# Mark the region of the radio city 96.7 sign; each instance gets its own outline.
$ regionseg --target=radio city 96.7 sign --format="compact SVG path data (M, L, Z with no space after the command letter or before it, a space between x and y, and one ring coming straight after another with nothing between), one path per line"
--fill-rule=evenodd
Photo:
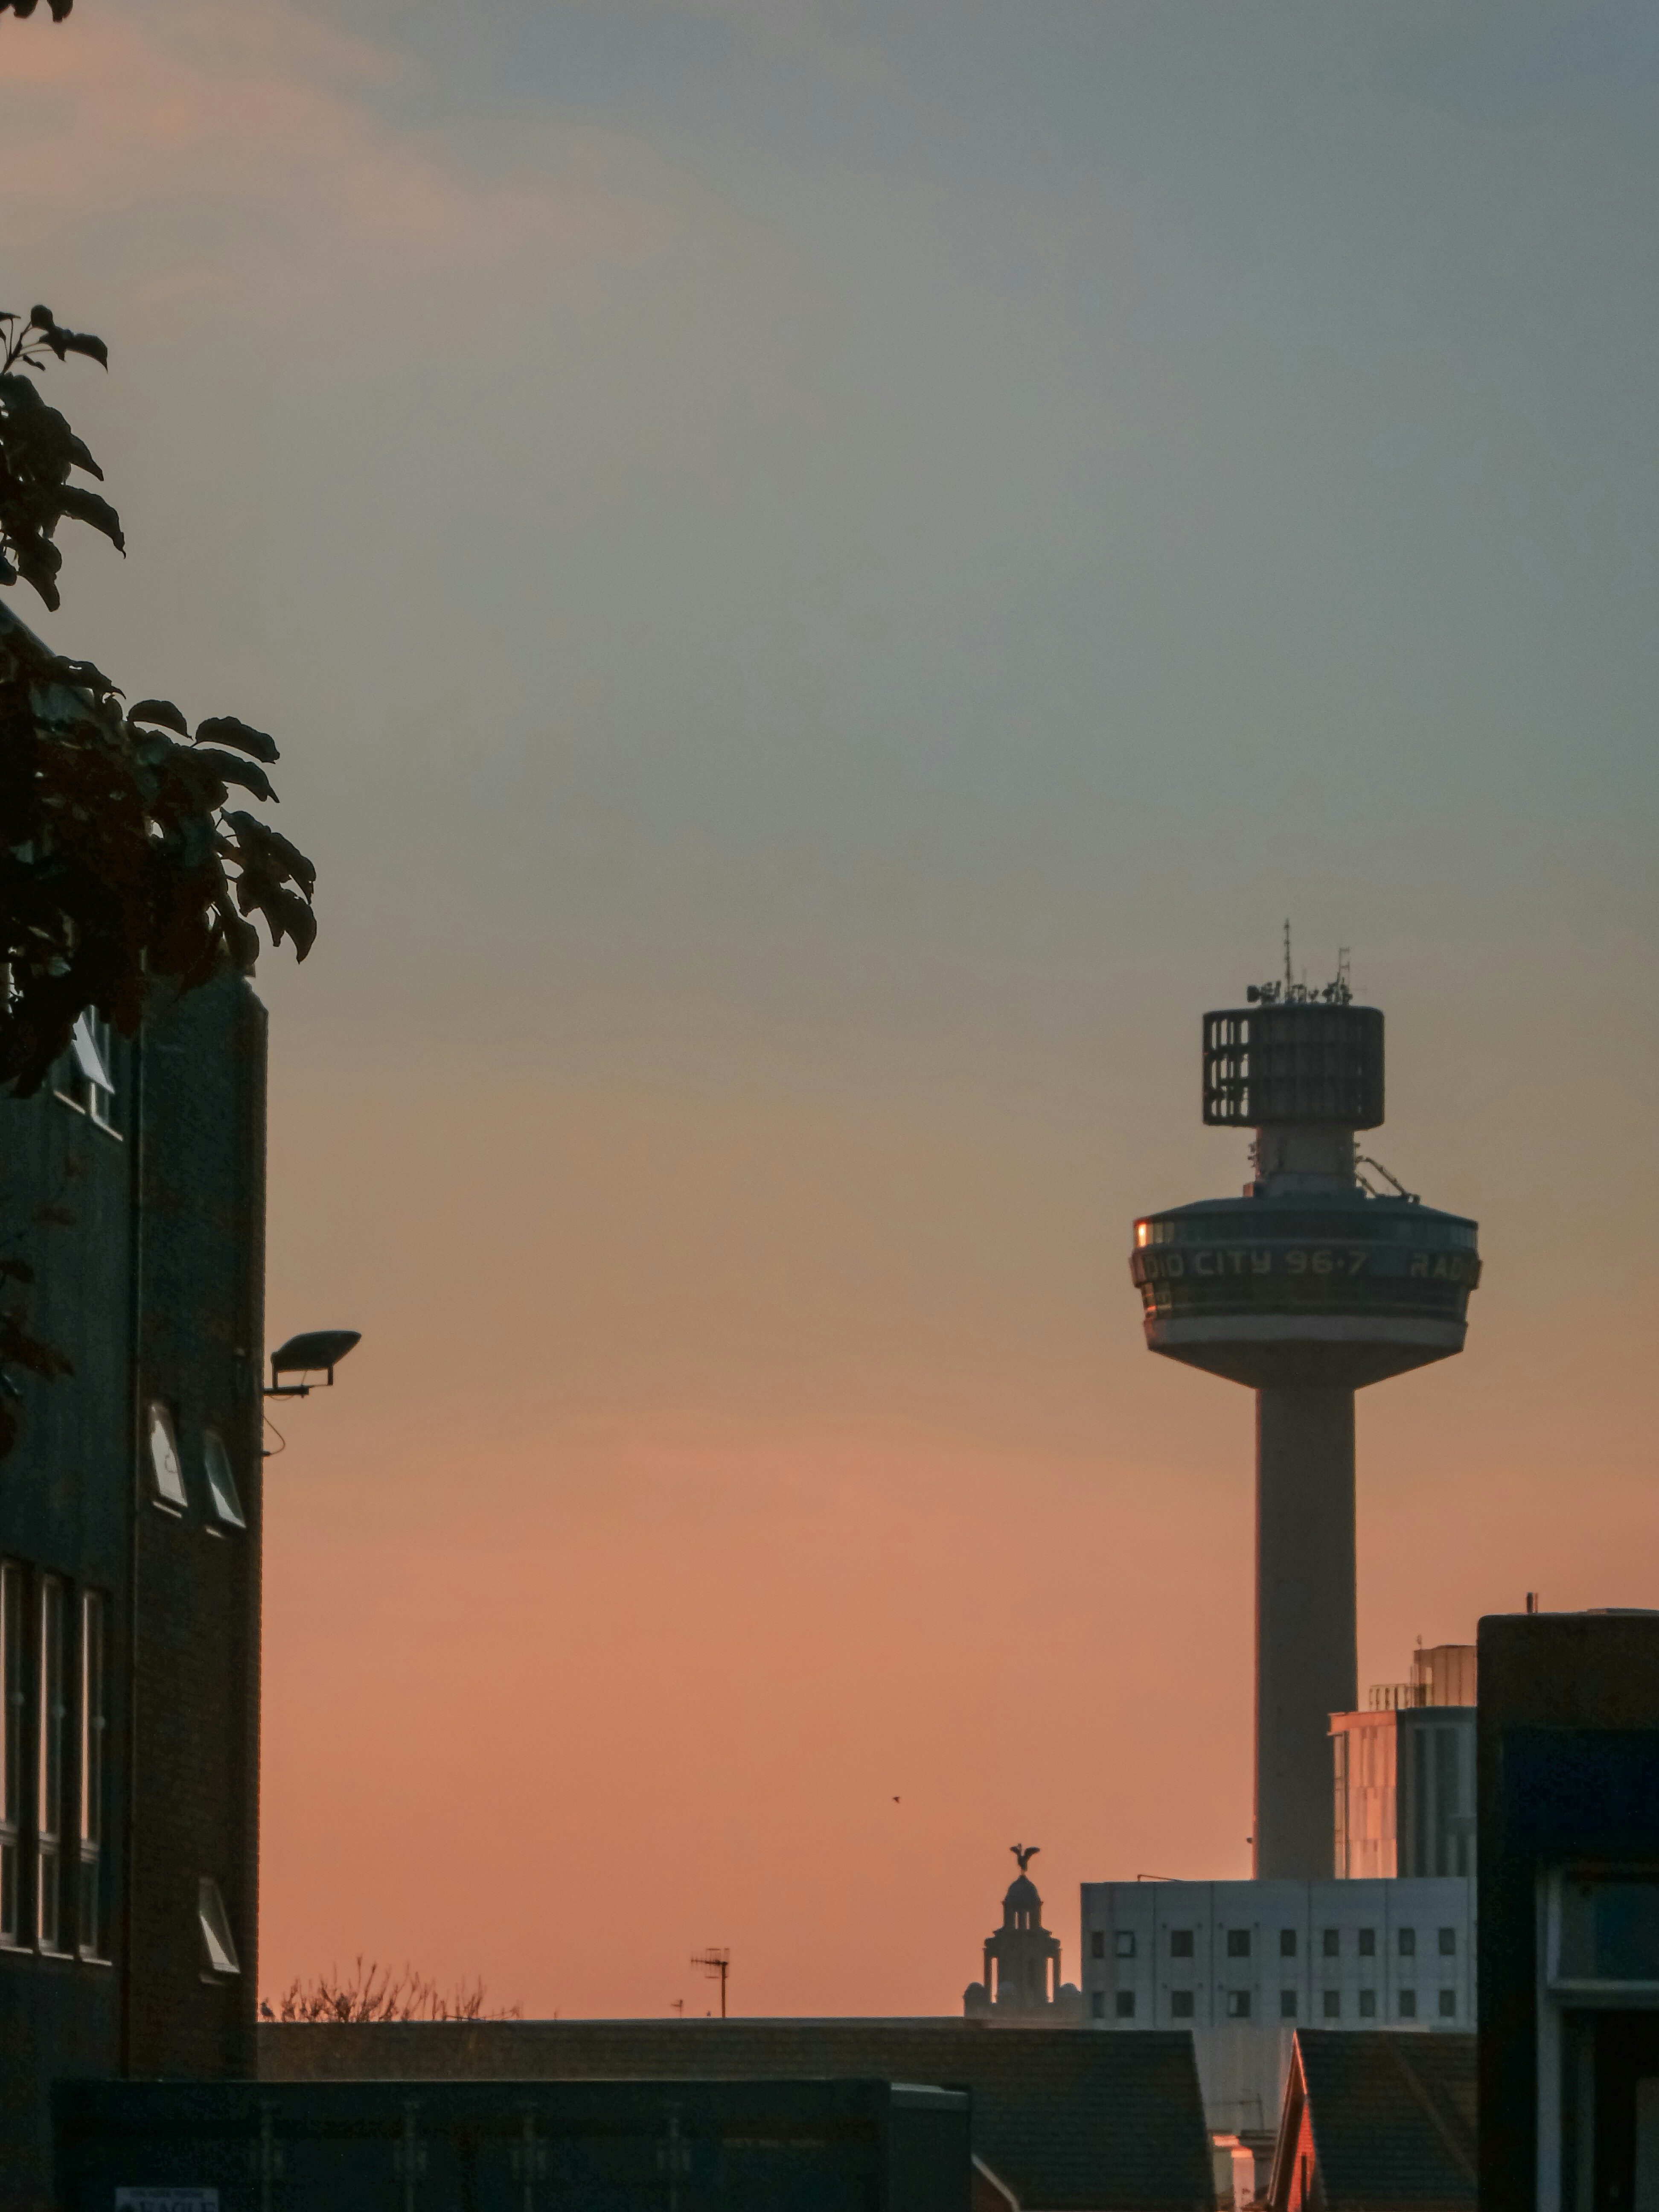
M1139 1279L1144 1282L1279 1276L1296 1279L1370 1276L1444 1282L1474 1288L1479 1279L1481 1263L1474 1253L1402 1249L1376 1246L1325 1244L1253 1247L1239 1245L1140 1251L1133 1255Z

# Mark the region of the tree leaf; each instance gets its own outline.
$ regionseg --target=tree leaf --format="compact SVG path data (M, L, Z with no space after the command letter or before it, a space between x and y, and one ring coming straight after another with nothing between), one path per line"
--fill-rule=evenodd
M210 763L223 782L236 784L248 790L262 799L278 803L278 796L263 769L228 752L214 748L198 746L192 749L192 757L197 761Z
M59 512L64 515L82 521L106 536L118 550L125 552L125 539L117 512L102 496L78 485L64 485L58 495Z
M55 328L46 335L46 342L61 362L70 352L92 358L107 369L108 362L106 343L91 333L80 333Z
M234 716L210 718L198 724L196 733L198 740L217 745L226 745L268 764L274 763L280 757L276 743L266 734L253 729Z
M186 739L190 734L187 723L181 711L169 700L145 699L134 705L128 712L128 720L137 723L151 723L171 730Z

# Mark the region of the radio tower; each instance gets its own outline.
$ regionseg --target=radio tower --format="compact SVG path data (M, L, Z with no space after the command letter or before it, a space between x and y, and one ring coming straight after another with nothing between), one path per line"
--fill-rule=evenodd
M1142 1297L1149 1349L1252 1389L1256 1394L1256 1561L1254 1873L1259 1878L1324 1878L1333 1872L1333 1790L1328 1716L1356 1706L1354 1392L1462 1350L1468 1297L1480 1278L1475 1222L1427 1207L1357 1149L1356 1134L1383 1121L1383 1015L1352 1003L1344 954L1334 981L1316 990L1292 980L1287 923L1284 979L1248 989L1246 1006L1204 1016L1203 1117L1206 1125L1253 1129L1252 1176L1242 1197L1200 1201L1137 1220L1131 1273ZM1358 1174L1373 1166L1392 1188L1378 1193Z

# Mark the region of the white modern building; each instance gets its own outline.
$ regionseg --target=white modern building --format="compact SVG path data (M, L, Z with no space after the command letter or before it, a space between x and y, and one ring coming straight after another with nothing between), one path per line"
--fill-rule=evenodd
M1208 2123L1216 2134L1270 2135L1276 2125L1296 2027L1471 2031L1475 2022L1475 1885L1473 1876L1417 1879L1109 1882L1082 1885L1082 1984L1085 2026L1115 2033L1186 2027L1192 2031Z

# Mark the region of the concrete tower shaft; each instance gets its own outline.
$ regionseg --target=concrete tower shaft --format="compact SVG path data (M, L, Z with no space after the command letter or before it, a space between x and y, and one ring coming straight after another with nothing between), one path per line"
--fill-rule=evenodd
M1255 1004L1204 1018L1204 1112L1206 1123L1253 1128L1252 1176L1242 1196L1181 1206L1138 1220L1131 1262L1150 1349L1256 1391L1256 1688L1255 1724L1255 1874L1262 1878L1322 1879L1333 1871L1333 1820L1328 1715L1356 1704L1354 1391L1462 1349L1468 1295L1480 1279L1476 1224L1405 1194L1375 1196L1357 1176L1355 1133L1382 1121L1382 1014L1352 1004L1342 980L1319 995L1275 983L1249 994Z

